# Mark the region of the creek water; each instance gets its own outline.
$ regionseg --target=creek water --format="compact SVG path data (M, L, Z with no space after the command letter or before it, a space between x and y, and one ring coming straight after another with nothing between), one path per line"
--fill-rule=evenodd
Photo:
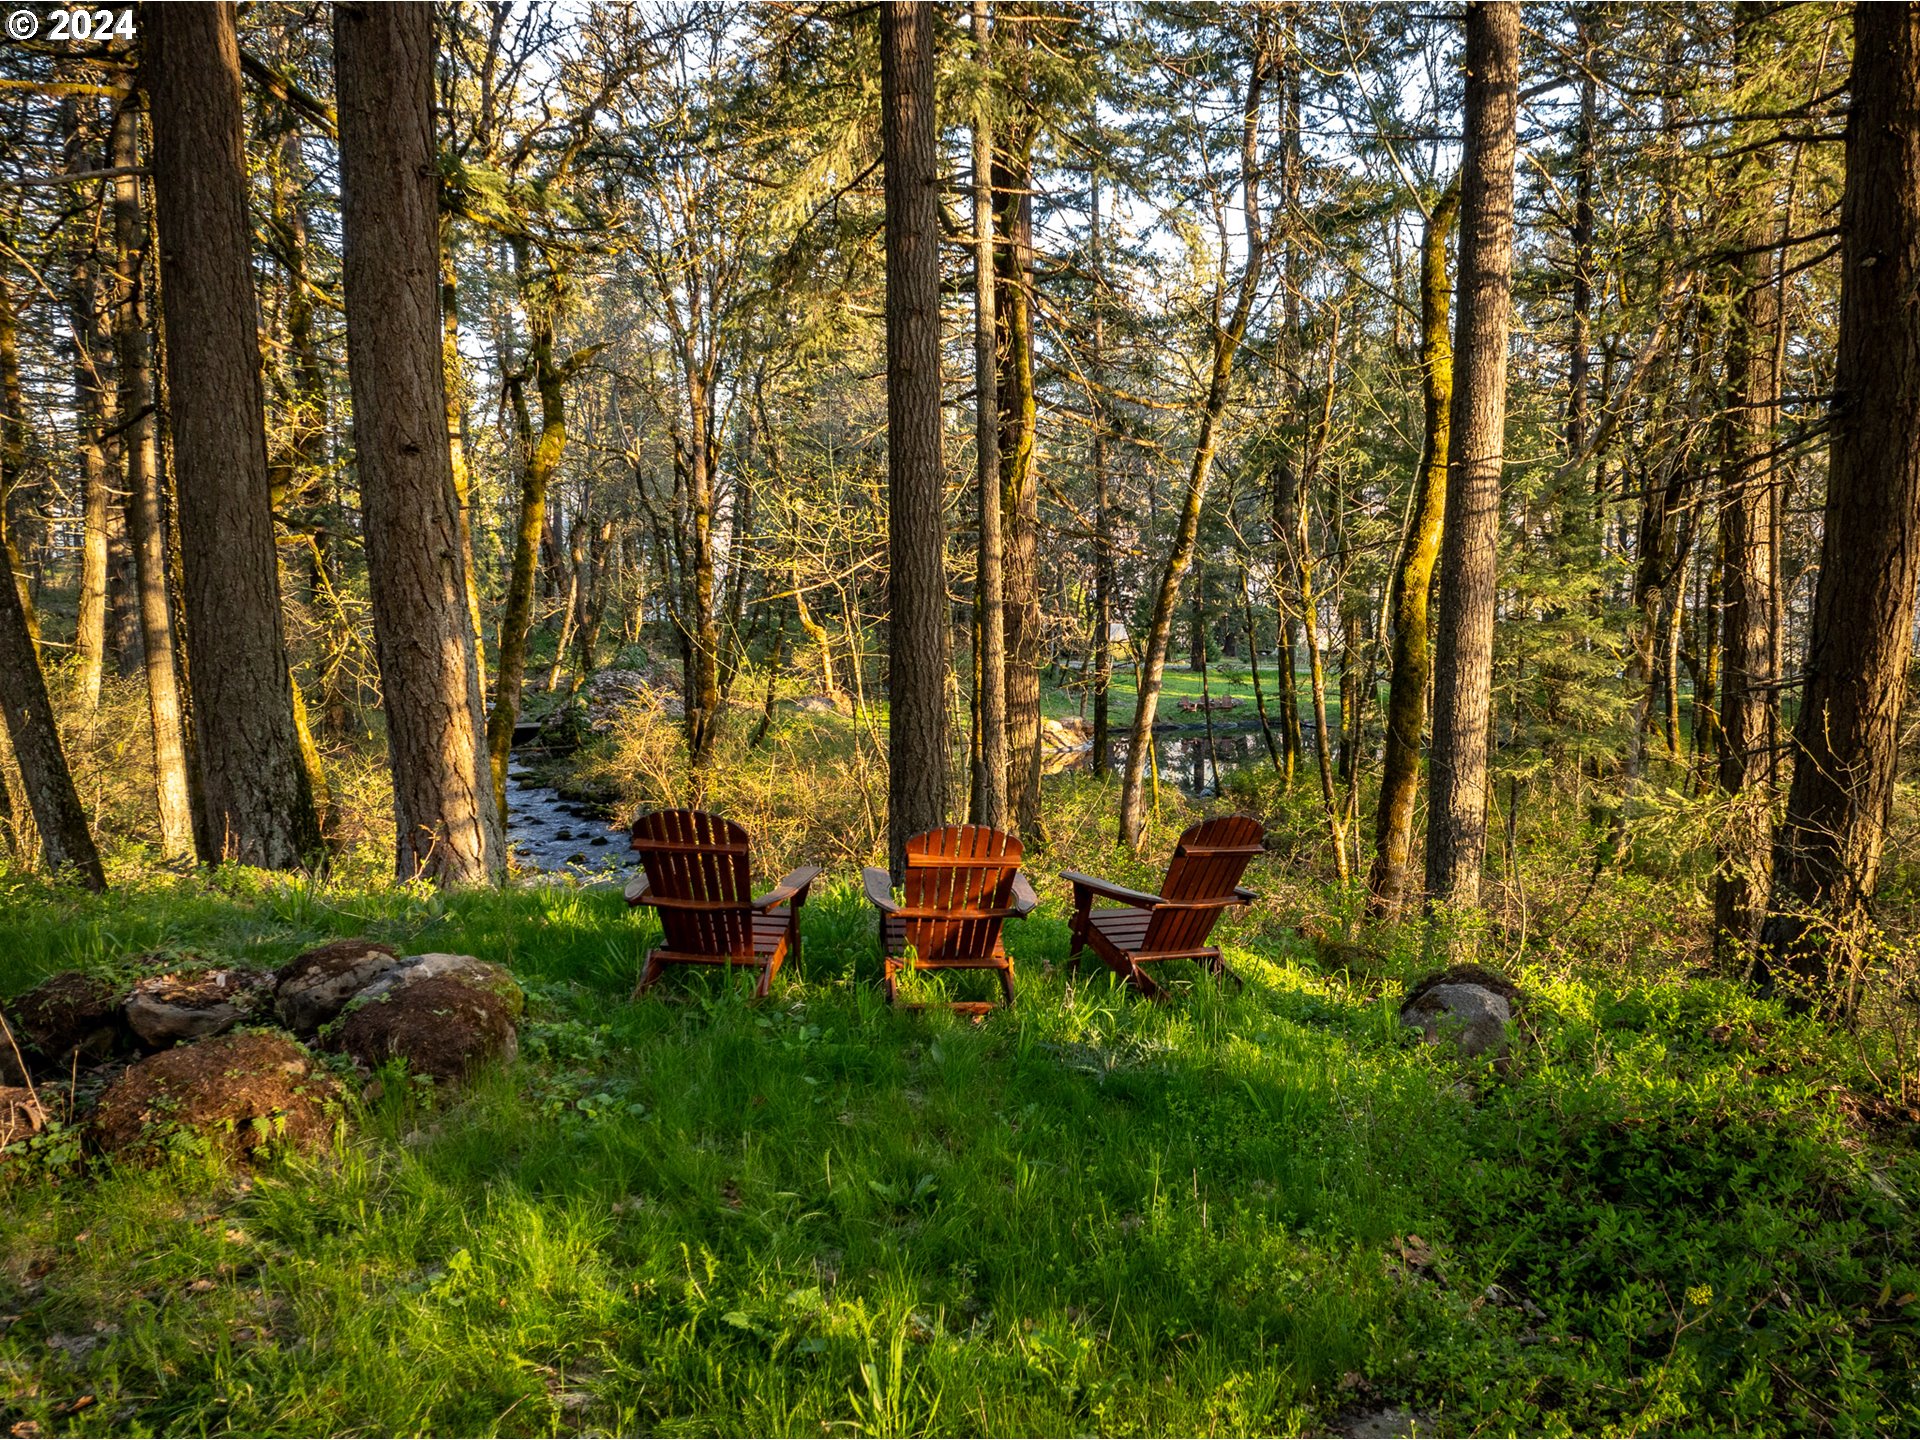
M623 828L607 820L605 808L563 796L557 789L535 783L516 752L506 780L508 811L507 840L515 864L521 868L550 872L596 872L625 866L632 860Z
M1204 727L1155 727L1154 750L1161 784L1171 784L1194 796L1216 795L1224 778L1240 767L1265 759L1265 743L1258 725L1215 723L1211 755ZM1113 763L1116 770L1125 766L1129 748L1128 735L1122 730L1112 738ZM1091 770L1091 750L1074 752L1059 769L1069 771Z

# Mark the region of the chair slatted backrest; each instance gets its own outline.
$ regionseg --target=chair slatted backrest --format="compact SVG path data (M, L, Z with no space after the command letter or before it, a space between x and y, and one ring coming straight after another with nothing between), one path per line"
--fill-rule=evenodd
M1004 920L1011 912L1011 891L1022 857L1022 844L1015 836L984 827L960 824L917 835L907 842L902 905L898 913L905 923L907 942L922 961L957 961L989 958L994 952Z
M686 954L750 958L753 953L748 833L740 825L702 811L663 810L638 817L632 827L631 848L640 855L663 927L666 949Z
M1189 828L1180 838L1160 893L1167 903L1154 909L1140 953L1189 951L1205 946L1213 927L1224 908L1235 900L1235 892L1251 859L1264 849L1264 831L1259 821L1244 814L1211 818Z

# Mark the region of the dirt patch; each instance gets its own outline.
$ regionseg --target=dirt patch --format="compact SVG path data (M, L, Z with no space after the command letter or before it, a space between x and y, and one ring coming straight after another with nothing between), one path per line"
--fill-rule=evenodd
M100 1061L131 1048L135 1040L122 1010L123 986L104 977L73 970L52 976L17 999L13 1011L21 1037L56 1071L64 1072L77 1054L82 1064Z
M146 1158L158 1152L173 1134L196 1133L243 1162L264 1151L320 1148L330 1140L333 1126L329 1109L338 1089L302 1047L283 1036L251 1031L224 1035L160 1053L132 1065L103 1095L89 1127L90 1139L100 1151Z
M497 990L454 974L442 974L398 987L383 997L363 1004L345 1017L333 1039L336 1047L367 1066L377 1066L393 1059L405 1060L411 1072L448 1084L461 1080L483 1061L494 1058L510 1061L518 1051L513 1004Z

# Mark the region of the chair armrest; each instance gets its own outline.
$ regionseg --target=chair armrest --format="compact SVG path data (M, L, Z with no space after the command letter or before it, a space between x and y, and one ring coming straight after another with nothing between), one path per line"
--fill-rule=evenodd
M642 872L629 881L624 891L626 902L630 907L649 906L653 904L653 898L650 891L650 882L646 874Z
M1016 871L1012 882L1011 893L1013 914L1017 917L1024 917L1037 907L1039 900L1030 882L1023 871Z
M755 898L751 903L755 910L769 910L789 900L803 904L808 890L813 882L822 872L822 867L810 866L797 869L781 879L773 890Z
M1150 908L1166 903L1160 895L1135 890L1104 880L1077 872L1063 872L1062 878L1068 881L1079 891L1088 891L1137 908Z
M891 898L891 879L887 871L874 867L863 867L862 876L866 896L871 903L884 914L890 915L897 912L898 907Z
M1235 894L1236 901L1243 905L1251 905L1260 899L1259 895L1254 891L1245 887L1236 887Z

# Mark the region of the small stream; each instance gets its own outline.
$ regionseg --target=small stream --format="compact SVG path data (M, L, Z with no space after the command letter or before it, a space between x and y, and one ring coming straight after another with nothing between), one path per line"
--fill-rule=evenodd
M514 863L521 868L549 872L597 872L626 865L632 860L624 828L606 820L604 808L585 801L567 799L555 788L535 783L517 751L510 763L506 784L508 807L507 840Z

